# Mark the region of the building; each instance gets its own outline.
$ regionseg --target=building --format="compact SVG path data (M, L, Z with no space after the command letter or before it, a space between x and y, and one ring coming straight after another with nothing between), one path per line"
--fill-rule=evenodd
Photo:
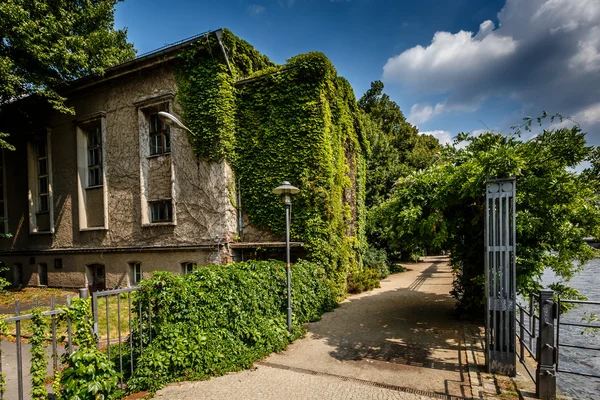
M108 69L104 75L82 78L61 89L76 116L57 113L35 98L22 99L5 107L0 115L0 131L9 132L17 151L3 151L0 162L2 170L0 216L7 216L0 232L11 232L12 238L0 239L0 261L10 269L3 274L16 286L89 287L96 290L133 285L156 269L185 274L198 266L211 263L222 264L254 254L257 247L267 248L270 256L282 245L280 236L271 233L269 229L251 226L249 217L237 206L236 180L230 163L225 160L213 161L197 157L184 130L168 126L158 118L158 111L178 112L176 68L179 62L178 55L187 48L201 45L209 36L219 43L224 59L229 64L226 48L221 43L222 31L215 31L169 46Z

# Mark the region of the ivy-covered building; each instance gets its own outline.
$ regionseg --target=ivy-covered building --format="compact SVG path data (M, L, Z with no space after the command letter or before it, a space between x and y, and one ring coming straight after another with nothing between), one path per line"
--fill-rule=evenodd
M12 133L9 140L17 150L2 152L2 214L8 218L0 228L13 237L0 239L0 261L11 268L4 274L16 285L105 288L132 285L156 269L184 273L197 266L253 258L278 257L284 231L284 210L273 189L286 179L302 190L293 200L292 237L295 255L320 262L341 293L348 275L360 267L363 248L365 164L368 142L361 134L355 97L351 88L322 53L311 53L293 57L284 65L277 65L226 30L218 30L169 46L108 69L103 76L88 76L59 89L75 112L74 116L53 111L38 98L25 98L0 109L0 131ZM169 112L183 119L189 131L165 125L158 117L159 110Z

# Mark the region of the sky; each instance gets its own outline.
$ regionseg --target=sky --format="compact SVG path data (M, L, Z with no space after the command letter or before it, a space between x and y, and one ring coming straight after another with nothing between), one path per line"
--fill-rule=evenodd
M551 114L557 113L570 118L546 127L558 128L578 123L587 134L588 143L600 145L600 0L354 0L218 0L204 1L182 0L125 0L116 6L115 27L128 29L128 37L140 54L209 30L227 28L278 64L298 54L314 51L323 52L333 63L339 74L350 81L358 99L374 80L382 80L391 99L398 103L408 120L422 132L432 134L443 142L448 142L459 132L479 133L486 130L508 132L526 116L538 117L544 110Z

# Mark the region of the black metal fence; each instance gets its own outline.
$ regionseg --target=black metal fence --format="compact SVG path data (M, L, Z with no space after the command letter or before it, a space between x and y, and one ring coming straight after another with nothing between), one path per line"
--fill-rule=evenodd
M593 357L600 357L600 348L591 346L580 345L575 343L561 343L561 334L560 336L561 327L576 327L586 330L590 329L595 330L600 330L600 324L578 322L580 323L561 321L561 316L559 312L557 320L556 341L556 351L557 355L556 360L556 371L559 373L563 373L581 376L591 378L600 378L600 374L592 372L572 370L561 368L560 357L560 347L566 348L577 349L593 352L588 354ZM558 309L560 310L562 304L570 304L580 306L589 305L600 306L600 301L564 300L558 298Z
M578 349L590 352L585 357L600 357L600 348L578 343L566 343L561 341L561 330L565 327L576 327L586 330L600 331L600 324L591 322L566 322L561 319L561 311L565 304L578 306L591 305L600 306L600 302L596 301L564 300L558 298L554 301L554 292L550 290L543 290L537 295L530 296L528 304L517 304L517 337L519 341L518 358L529 376L536 383L536 395L542 399L554 399L556 395L556 375L562 373L576 375L589 378L600 378L600 373L589 371L581 371L562 368L560 358L562 348ZM532 370L532 364L535 364L535 371Z

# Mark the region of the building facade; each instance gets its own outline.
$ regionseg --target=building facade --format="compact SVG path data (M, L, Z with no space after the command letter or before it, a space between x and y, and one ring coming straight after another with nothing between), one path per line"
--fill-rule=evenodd
M234 202L235 184L231 168L226 162L210 162L197 159L183 130L165 125L156 115L160 111L175 113L177 84L174 75L174 66L178 52L194 40L190 40L109 69L104 76L80 79L63 89L76 116L41 110L30 98L8 105L2 112L2 131L11 133L10 142L16 147L15 151L2 151L0 162L0 217L7 217L0 228L1 232L11 233L12 237L0 239L0 261L9 268L3 275L16 286L85 287L100 289L133 285L156 269L185 274L197 265L231 262L232 256L231 245L238 229L238 217ZM28 109L28 124L23 123L22 109Z

